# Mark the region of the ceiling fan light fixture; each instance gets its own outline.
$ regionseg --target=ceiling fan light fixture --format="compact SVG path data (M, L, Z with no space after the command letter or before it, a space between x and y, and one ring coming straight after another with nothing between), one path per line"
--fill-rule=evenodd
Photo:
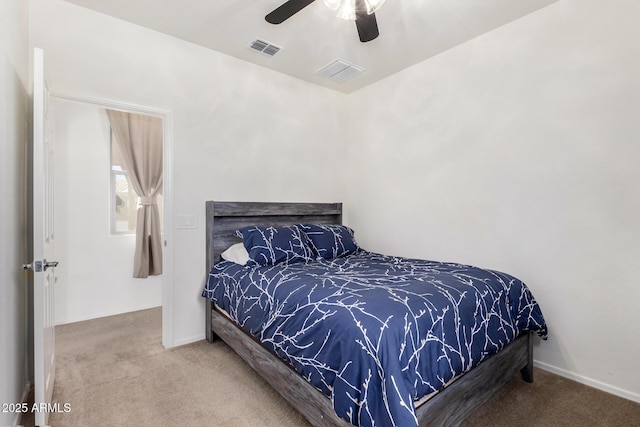
M349 20L356 20L355 7L355 0L343 0L340 5L337 12L337 17L342 19Z
M370 42L379 36L379 31L376 16L374 12L381 7L385 0L323 0L326 5L332 9L338 11L338 16L345 19L354 20L359 39L362 43ZM314 2L316 0L288 0L266 15L265 20L270 23L276 25L284 22Z
M337 10L337 17L349 20L355 20L357 9L356 0L324 0L324 2L331 10ZM366 13L370 15L375 12L381 7L385 0L364 0L360 3L363 3L366 9Z

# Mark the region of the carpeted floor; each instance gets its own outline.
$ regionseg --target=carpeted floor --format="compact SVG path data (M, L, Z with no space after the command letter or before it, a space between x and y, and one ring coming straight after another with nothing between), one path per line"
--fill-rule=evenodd
M70 412L51 414L50 421L51 426L230 426L299 427L310 425L221 341L213 344L202 341L165 351L161 345L161 309L158 308L60 326L56 331L57 371L54 402L70 404ZM640 426L640 404L613 396L541 370L535 370L535 383L529 384L515 377L487 403L473 414L463 426Z

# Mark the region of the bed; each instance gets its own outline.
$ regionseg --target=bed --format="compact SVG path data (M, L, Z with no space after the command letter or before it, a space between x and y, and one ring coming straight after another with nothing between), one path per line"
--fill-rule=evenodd
M469 365L460 373L454 373L451 378L435 378L435 382L442 381L437 387L422 377L417 383L423 389L420 396L411 394L411 402L399 400L391 405L385 400L382 411L386 410L391 418L382 422L368 412L377 413L382 405L375 396L370 397L372 409L362 407L367 400L360 399L364 390L376 390L374 383L365 378L361 383L367 386L352 393L353 381L347 383L340 395L348 395L357 405L358 413L354 416L353 403L346 401L346 410L327 396L340 387L334 380L343 374L332 376L330 385L323 370L329 362L317 358L311 372L304 370L308 359L291 355L282 343L289 343L291 339L276 341L274 337L282 336L279 328L268 337L264 332L257 332L254 318L259 317L262 304L258 295L250 305L246 305L247 296L234 296L234 303L221 308L224 298L219 296L217 305L212 293L205 288L206 304L206 337L209 343L221 338L314 426L337 426L386 424L407 425L457 425L486 400L507 381L519 372L525 381L533 382L533 329L537 329L539 335L546 336L546 326L541 316L519 328L506 345L485 342L484 346L500 347L496 354L481 355L481 361L471 366L471 361L460 355L460 359ZM215 277L219 292L236 295L239 291L230 291L226 282L233 273L246 278L247 274L227 261L221 262L221 253L242 240L235 231L255 227L283 227L295 224L312 224L320 226L342 225L342 205L338 203L284 203L222 202L208 201L206 207L207 272L210 281ZM372 271L384 270L384 277L396 265L400 265L399 270L426 268L430 275L440 275L440 264L427 261L402 259L360 251L352 256L330 258L319 263L292 263L285 272L275 271L265 287L276 280L287 285L300 283L283 277L331 277L342 284L358 282L355 278L343 279L341 273L350 269L361 275L364 267L368 283L379 279ZM295 347L321 345L315 354L319 356L331 338L329 332L319 338ZM409 409L416 422L395 421L402 408ZM392 385L399 390L390 370L391 380L384 378L381 386L387 396ZM448 265L454 267L459 277L466 277L468 266ZM538 309L532 295L525 305ZM377 288L373 290L358 288L357 293L378 292ZM259 270L259 277L264 278L271 269ZM393 298L401 302L405 300L394 293ZM327 310L316 309L326 317ZM388 327L383 318L381 330ZM262 336L265 342L261 343L256 336ZM332 350L326 353L333 355L338 351ZM304 289L298 292L314 293ZM496 273L486 270L490 276ZM303 270L309 266L316 269ZM410 328L405 327L405 336ZM401 374L406 375L406 366Z

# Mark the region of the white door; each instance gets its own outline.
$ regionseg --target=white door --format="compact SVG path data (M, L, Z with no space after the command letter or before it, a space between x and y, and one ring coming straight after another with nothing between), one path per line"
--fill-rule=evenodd
M33 262L26 267L34 271L33 310L34 342L34 400L40 409L35 412L35 423L39 426L46 426L48 421L48 407L52 400L55 372L54 290L56 278L55 272L54 235L53 210L53 142L47 130L47 116L48 96L44 82L44 57L42 49L34 49L33 121L33 258Z

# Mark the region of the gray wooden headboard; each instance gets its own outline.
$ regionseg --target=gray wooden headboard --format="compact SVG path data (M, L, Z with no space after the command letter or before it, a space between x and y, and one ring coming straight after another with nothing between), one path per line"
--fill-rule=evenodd
M332 224L342 224L342 203L306 203L252 202L230 202L206 201L206 224L207 276L213 265L221 260L221 253L233 244L242 241L236 235L236 230L246 226L254 225L263 226L281 226L299 223Z

